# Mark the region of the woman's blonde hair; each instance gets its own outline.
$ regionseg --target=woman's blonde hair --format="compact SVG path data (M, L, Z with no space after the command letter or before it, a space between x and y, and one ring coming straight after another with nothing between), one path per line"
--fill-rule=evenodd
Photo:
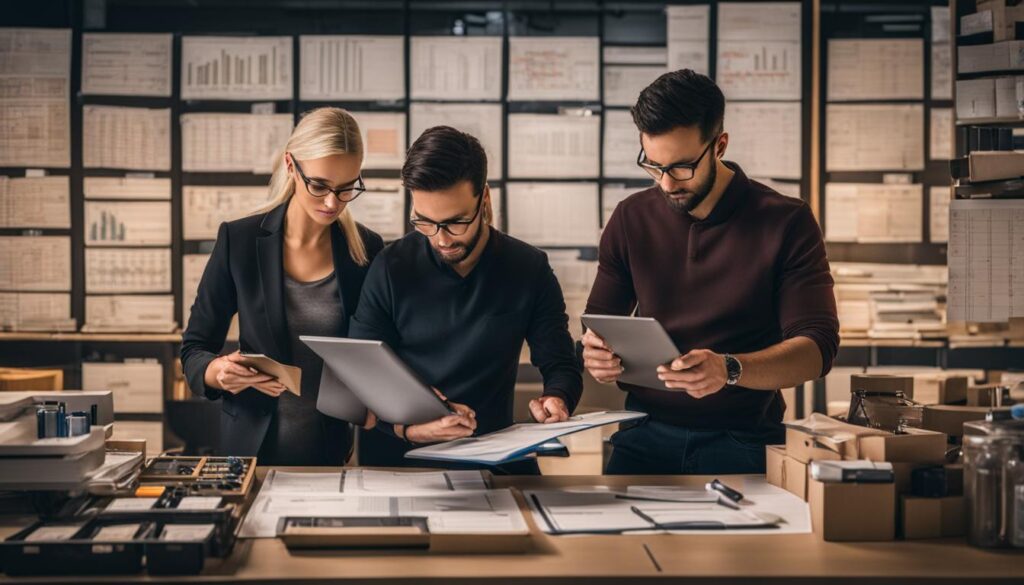
M363 143L357 122L347 110L335 107L321 107L305 113L293 131L283 150L299 160L315 159L338 154L350 154L359 156L361 166L363 155ZM254 213L264 213L288 201L295 192L295 182L284 161L283 153L275 161L269 187L269 200ZM367 252L350 209L347 205L337 219L345 236L351 258L357 264L361 266L368 264Z

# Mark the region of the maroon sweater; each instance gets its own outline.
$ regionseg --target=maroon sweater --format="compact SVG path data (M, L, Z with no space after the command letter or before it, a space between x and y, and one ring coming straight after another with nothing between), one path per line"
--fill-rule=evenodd
M833 285L822 234L810 210L802 200L786 197L747 177L735 163L725 163L736 173L709 217L700 221L671 209L656 186L622 200L611 216L600 241L598 273L586 307L587 313L628 315L638 306L637 315L658 319L683 354L694 348L734 354L754 352L799 335L815 341L822 355L822 377L830 369L839 345L838 324ZM631 407L646 411L653 419L693 429L762 429L780 426L785 405L779 392L730 387L698 400L681 391L662 391L620 383L622 389L632 394Z

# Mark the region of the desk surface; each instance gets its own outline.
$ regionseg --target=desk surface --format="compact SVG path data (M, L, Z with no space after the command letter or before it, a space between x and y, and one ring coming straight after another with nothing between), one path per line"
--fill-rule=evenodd
M807 582L872 582L876 583L956 581L974 583L983 580L1024 583L1024 551L989 551L968 547L962 539L865 543L826 543L813 534L789 535L739 535L719 534L693 535L555 536L542 534L527 514L535 539L531 550L523 555L432 555L426 552L358 552L316 551L291 553L276 539L239 540L230 558L209 562L203 576L176 579L185 582L371 582L376 584L413 582L470 583L486 579L489 585L503 583L613 583L664 579L722 583L755 581L780 583ZM547 476L543 477L494 477L495 488L513 487L523 489L597 484L623 486L631 483L701 485L707 478L666 476L635 478L626 477ZM109 577L75 577L75 583L112 583L120 579ZM13 532L10 522L0 518L0 538ZM67 578L36 578L17 582L67 582ZM132 576L122 581L153 581L146 576ZM744 478L738 475L729 481L741 486ZM0 583L16 582L11 578L0 576Z

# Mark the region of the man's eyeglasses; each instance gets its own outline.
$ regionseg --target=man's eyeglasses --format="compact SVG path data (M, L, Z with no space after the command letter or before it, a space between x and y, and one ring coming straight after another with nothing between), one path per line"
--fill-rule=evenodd
M294 165L304 183L309 194L314 197L319 198L325 197L329 194L333 194L340 202L350 202L366 191L361 175L353 183L334 190L330 187L321 183L313 181L306 177L297 160L289 153L292 159Z
M698 158L691 163L675 163L664 166L657 165L649 161L643 148L640 150L636 164L642 168L657 181L661 180L664 174L668 174L673 179L677 181L684 181L692 179L695 173L697 168L710 149L717 141L720 135L716 135L708 144Z
M443 222L437 222L424 218L415 217L410 219L411 225L420 233L428 237L433 237L443 228L449 235L456 236L461 236L468 232L469 226L473 224L479 216L482 208L483 194L481 193L479 197L474 215L470 219L460 220L455 220Z

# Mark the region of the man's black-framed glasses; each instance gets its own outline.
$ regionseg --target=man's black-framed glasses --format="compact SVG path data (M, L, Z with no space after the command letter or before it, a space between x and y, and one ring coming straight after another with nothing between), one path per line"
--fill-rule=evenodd
M420 233L428 237L433 237L443 228L449 235L456 236L463 236L480 215L484 197L481 192L474 215L471 218L462 220L454 220L442 222L435 222L426 218L414 217L410 219L411 225Z
M708 144L697 159L690 163L675 163L664 166L657 165L649 161L643 148L640 149L637 161L637 165L644 169L649 175L657 181L660 181L666 172L673 179L677 181L684 181L692 179L698 167L710 149L717 141L720 135L716 135Z
M340 202L351 202L367 190L361 176L357 177L355 181L338 189L334 189L317 181L313 181L307 178L297 160L289 153L292 159L294 165L305 185L308 193L312 196L318 198L323 198L332 193Z

